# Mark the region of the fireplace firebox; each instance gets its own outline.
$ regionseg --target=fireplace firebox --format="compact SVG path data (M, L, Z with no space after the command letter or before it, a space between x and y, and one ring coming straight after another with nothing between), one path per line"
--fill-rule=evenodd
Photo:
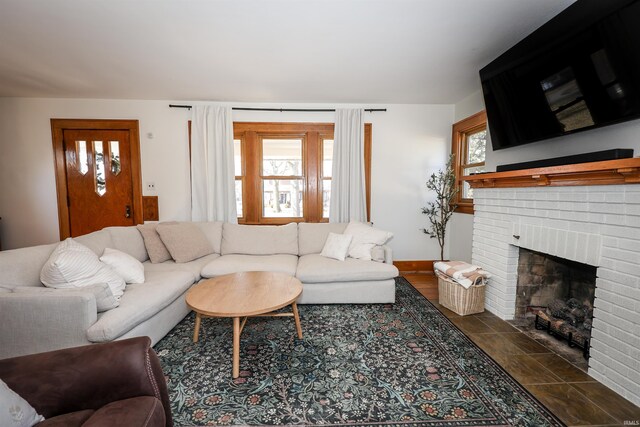
M543 330L559 339L566 340L570 347L577 347L583 351L584 356L588 360L596 279L596 267L519 247L518 272L516 296L515 319L522 325L532 326L538 330Z

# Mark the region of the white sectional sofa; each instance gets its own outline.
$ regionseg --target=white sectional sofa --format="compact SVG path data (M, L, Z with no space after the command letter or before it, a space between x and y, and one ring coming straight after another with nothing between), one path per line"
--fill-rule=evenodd
M242 271L278 271L297 276L305 287L299 303L311 304L342 303L391 303L395 301L395 281L398 271L392 263L391 250L387 247L374 248L374 253L380 262L351 259L340 261L323 257L320 253L330 232L342 233L348 224L304 223L281 226L250 226L215 222L195 223L202 231L215 252L187 263L166 262L154 264L150 262L142 236L136 227L111 227L73 239L101 255L107 247L129 254L144 264L145 283L127 285L118 307L98 314L94 293L82 290L55 290L44 287L40 280L40 270L58 244L44 245L0 252L0 358L10 357L63 348L138 336L149 336L155 344L189 313L183 297L190 287L202 279Z

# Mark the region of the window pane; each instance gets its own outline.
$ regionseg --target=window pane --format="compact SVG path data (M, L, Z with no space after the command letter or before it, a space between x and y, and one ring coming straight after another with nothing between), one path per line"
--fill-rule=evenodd
M79 171L82 175L86 174L88 171L88 161L86 141L82 140L83 141L76 141L76 148L78 159L78 163L79 163L78 167Z
M235 176L242 176L242 165L241 158L242 160L241 144L241 140L237 139L234 139L234 164Z
M329 178L332 176L332 166L333 152L334 140L324 139L323 142L323 149L322 176Z
M263 180L263 217L303 217L303 192L304 180Z
M473 199L473 190L470 186L468 182L463 182L462 194L462 198L467 199ZM483 165L481 166L467 168L463 169L463 175L470 175L475 173L484 172L486 167Z
M329 218L330 209L331 183L331 179L324 179L322 184L323 186L322 190L323 204L323 213L322 218Z
M302 176L302 139L262 139L263 159L263 176Z
M237 217L240 218L244 216L243 213L243 206L242 202L243 198L242 190L243 192L242 180L235 180L235 195L236 201Z
M462 198L467 199L472 199L473 197L473 190L470 186L468 182L464 181L463 184Z
M486 144L486 129L481 131L473 133L467 135L467 163L470 164L476 163L480 163L485 161Z
M485 165L480 165L482 166L478 166L469 168L464 168L463 171L463 175L471 175L476 173L485 172Z
M101 196L106 193L105 164L104 158L103 141L93 141L94 148L95 164L95 172L96 192Z
M110 163L111 171L114 175L118 175L121 171L121 164L119 152L119 141L109 141L110 153Z

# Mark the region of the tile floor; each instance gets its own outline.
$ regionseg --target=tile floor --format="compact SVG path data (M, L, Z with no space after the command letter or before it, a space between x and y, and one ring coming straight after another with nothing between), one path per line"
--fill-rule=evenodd
M605 426L640 425L640 408L636 406L601 384L581 370L539 343L520 332L508 323L488 312L462 317L438 305L437 280L433 274L401 273L409 282L438 308L469 337L537 398L568 426Z

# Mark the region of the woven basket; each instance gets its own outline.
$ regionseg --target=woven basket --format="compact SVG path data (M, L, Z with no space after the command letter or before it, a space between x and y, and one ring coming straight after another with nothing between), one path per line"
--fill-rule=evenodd
M461 285L442 275L443 274L436 273L438 278L439 304L461 316L484 312L485 302L485 285L484 280L479 284L466 289Z

